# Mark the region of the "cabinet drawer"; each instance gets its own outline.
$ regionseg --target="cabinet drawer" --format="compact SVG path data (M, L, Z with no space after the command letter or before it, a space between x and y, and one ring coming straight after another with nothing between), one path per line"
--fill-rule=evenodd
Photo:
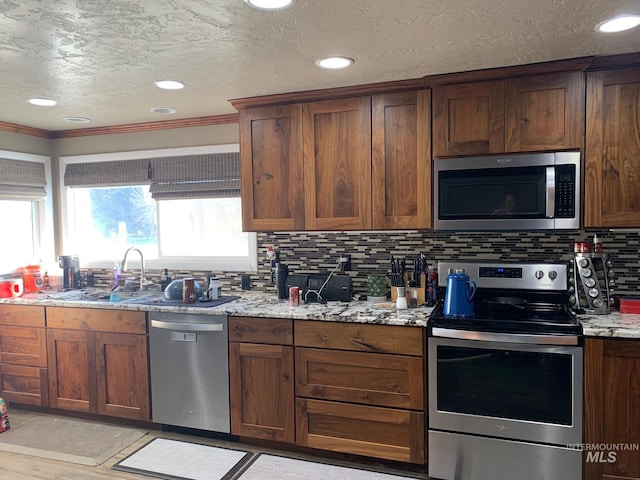
M45 327L45 310L43 306L23 305L0 305L0 325L16 325L20 326Z
M0 394L6 401L24 404L49 407L47 368L43 368L27 366L11 365L0 363Z
M229 341L235 341L253 343L261 343L279 345L291 345L293 342L293 320L283 319L244 317L229 317Z
M415 357L357 352L341 352L303 348L298 348L295 355L296 363L296 395L321 399L343 401L362 404L424 410L424 401L423 358Z
M425 418L424 413L404 410L296 398L296 439L298 444L308 447L419 464L425 464L425 442L424 438Z
M46 310L46 318L47 326L51 328L122 333L143 334L147 334L146 320L146 316L144 312L132 311L112 310L68 307L48 307Z
M417 327L411 327L380 325L307 321L295 321L294 325L295 333L295 345L299 346L380 353L399 354L418 356L423 356L423 343L424 329Z
M45 328L4 326L0 326L0 363L29 366L42 367L47 367L46 346L46 337Z

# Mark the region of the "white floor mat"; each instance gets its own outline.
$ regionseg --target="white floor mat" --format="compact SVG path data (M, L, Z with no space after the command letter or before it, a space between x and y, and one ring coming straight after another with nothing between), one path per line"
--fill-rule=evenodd
M237 479L239 480L354 480L415 480L416 477L407 477L339 466L301 460L265 454L261 454Z
M157 438L112 467L113 469L126 471L170 479L207 480L228 480L253 454L244 451L236 450L161 438Z

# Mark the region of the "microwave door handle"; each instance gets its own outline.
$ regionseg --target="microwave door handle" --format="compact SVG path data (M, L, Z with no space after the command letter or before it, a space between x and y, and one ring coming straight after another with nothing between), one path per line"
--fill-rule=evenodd
M547 194L546 205L546 218L553 218L555 214L556 183L555 172L555 166L551 166L546 168L546 190Z

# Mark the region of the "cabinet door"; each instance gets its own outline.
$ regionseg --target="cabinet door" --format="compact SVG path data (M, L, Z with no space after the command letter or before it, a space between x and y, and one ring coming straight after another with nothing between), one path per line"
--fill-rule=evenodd
M300 104L288 105L240 110L240 131L241 184L242 192L243 226L244 231L259 231L300 230L304 229L303 166L302 147L302 108Z
M300 346L330 349L406 355L423 357L424 329L419 327L411 327L388 325L378 325L354 323L340 323L304 320L294 322L295 336L295 345Z
M585 342L585 444L621 445L623 449L603 451L603 459L598 458L589 460L588 455L595 452L585 451L585 480L620 479L640 479L640 456L637 450L625 450L624 446L640 445L640 394L640 340L610 340L587 338ZM608 457L611 452L615 457Z
M522 77L505 82L505 120L506 130L505 151L510 152L567 149L578 149L582 147L583 117L584 80L582 72L563 72L561 73Z
M30 327L21 327L0 325L0 363L28 366L43 367L47 367L46 348L46 337L44 328Z
M0 397L7 401L23 404L47 407L49 406L48 393L48 384L47 369L43 368L28 366L4 364L0 363Z
M45 310L43 306L27 305L22 305L2 304L0 307L0 325L20 326L24 327L28 326L33 327L45 327Z
M461 155L499 153L504 151L504 81L495 81L479 82L438 86L434 89L433 140L434 157Z
M101 414L124 418L143 420L150 420L150 400L148 354L148 343L147 336L111 333L95 333L97 400L97 412Z
M589 73L587 80L587 110L584 221L584 227L608 227L633 228L640 227L640 135L640 68Z
M49 372L49 394L51 407L84 412L96 413L95 356L92 332L47 329L47 348Z
M230 364L231 431L235 435L292 443L295 441L293 369L293 347L287 346L253 344L231 342L229 346Z
M298 444L308 447L412 463L424 464L425 460L425 415L420 412L314 400L296 398L296 439Z
M430 93L427 89L422 91L379 95L372 97L372 171L373 229L403 229L416 228L423 229L431 227L431 165L430 138Z
M296 382L296 396L381 406L397 407L424 411L424 385L423 358L394 355L302 348L297 348L295 354Z
M371 97L363 97L307 103L303 105L303 132L305 213L307 230L371 229Z

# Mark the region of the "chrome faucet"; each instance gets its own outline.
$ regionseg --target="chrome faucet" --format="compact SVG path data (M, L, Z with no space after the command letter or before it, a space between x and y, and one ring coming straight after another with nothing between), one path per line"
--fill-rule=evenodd
M131 250L135 250L139 253L141 261L141 268L140 289L142 290L144 286L152 284L153 282L147 280L146 278L144 261L143 254L139 248L133 247L129 247L126 251L123 259L121 263L121 269L123 273L127 271L127 258L128 254Z

